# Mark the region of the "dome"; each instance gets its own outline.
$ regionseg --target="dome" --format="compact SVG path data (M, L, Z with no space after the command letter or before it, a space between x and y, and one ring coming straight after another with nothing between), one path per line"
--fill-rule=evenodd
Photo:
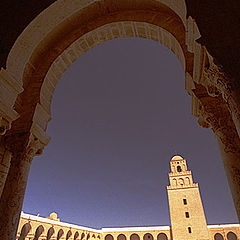
M173 156L171 160L183 160L183 158L181 156L177 155L174 156L174 158Z

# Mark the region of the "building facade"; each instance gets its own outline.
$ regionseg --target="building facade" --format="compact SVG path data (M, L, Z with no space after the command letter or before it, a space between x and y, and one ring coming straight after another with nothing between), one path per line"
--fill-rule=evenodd
M51 213L49 217L45 218L28 214L22 212L20 222L18 227L17 236L17 240L58 240L62 239L71 240L238 240L240 235L240 228L238 224L207 225L206 219L199 190L198 183L194 183L191 171L188 169L186 160L179 156L174 156L170 162L170 167L169 180L170 184L167 188L168 197L171 223L171 226L134 227L107 228L97 229L89 228L72 224L61 222L56 213Z

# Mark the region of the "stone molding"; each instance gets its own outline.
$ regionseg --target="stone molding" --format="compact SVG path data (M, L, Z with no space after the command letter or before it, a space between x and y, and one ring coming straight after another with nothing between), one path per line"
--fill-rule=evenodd
M19 115L13 108L17 97L23 90L23 89L20 83L13 79L7 71L2 68L0 71L0 135L4 135L11 127L11 123L19 117Z
M58 56L52 64L47 73L43 81L40 94L40 102L42 106L46 111L50 113L52 97L56 86L63 73L67 70L69 66L83 54L90 49L102 43L113 39L131 37L143 38L150 39L156 41L165 46L176 55L180 62L182 66L184 71L186 70L186 57L183 49L181 45L175 37L170 33L166 30L158 26L148 23L144 22L128 21L122 21L104 25L82 36L74 42Z

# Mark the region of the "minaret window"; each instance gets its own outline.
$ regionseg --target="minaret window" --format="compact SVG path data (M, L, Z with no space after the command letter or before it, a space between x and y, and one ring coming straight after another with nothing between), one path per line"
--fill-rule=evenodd
M177 166L177 171L180 172L182 171L181 166Z
M187 199L183 199L184 206L185 205L187 205Z
M188 232L191 233L192 233L191 227L188 227Z
M186 219L187 218L189 218L189 212L185 212Z

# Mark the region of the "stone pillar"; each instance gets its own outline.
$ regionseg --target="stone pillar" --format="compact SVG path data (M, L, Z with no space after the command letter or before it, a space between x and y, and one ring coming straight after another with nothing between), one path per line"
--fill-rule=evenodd
M230 113L227 105L225 101L220 95L213 97L208 95L207 91L203 91L205 89L198 86L193 92L200 102L199 115L199 119L198 121L201 126L206 128L211 127L217 139L219 146L224 166L228 181L232 194L232 196L239 220L240 220L240 139Z
M236 127L239 137L240 135L240 82L226 75L220 67L214 64L210 57L210 64L209 68L206 68L203 73L203 80L202 80L205 87L209 90L208 93L212 96L214 96L218 94L222 95L222 97L225 101L227 105L233 121Z
M15 240L16 238L17 227L19 222L20 215L22 208L23 201L29 173L32 160L35 155L41 154L44 145L35 135L28 133L30 134L21 134L12 136L6 139L6 145L12 153L11 163L5 184L1 197L0 202L0 233L1 239L8 240Z

